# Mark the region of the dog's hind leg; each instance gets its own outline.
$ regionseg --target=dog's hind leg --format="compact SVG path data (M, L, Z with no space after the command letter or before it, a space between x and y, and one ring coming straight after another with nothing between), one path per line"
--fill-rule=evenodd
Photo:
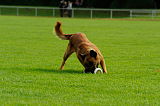
M64 55L63 60L61 65L60 70L63 70L65 63L69 56L74 52L74 48L72 47L70 43L69 43Z

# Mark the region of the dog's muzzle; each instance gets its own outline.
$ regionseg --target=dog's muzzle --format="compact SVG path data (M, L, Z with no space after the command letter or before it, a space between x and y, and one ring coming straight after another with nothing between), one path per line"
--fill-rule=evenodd
M94 70L97 68L94 66L92 67L86 67L84 71L86 73L94 73Z

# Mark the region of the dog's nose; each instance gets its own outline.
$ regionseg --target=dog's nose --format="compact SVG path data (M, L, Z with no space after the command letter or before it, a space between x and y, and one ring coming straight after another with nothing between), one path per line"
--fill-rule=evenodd
M94 73L94 70L97 68L94 66L90 67L86 67L85 69L85 73Z

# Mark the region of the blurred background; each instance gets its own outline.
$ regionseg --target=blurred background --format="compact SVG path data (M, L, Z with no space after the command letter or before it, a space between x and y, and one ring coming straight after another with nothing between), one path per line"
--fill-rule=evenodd
M105 8L112 9L110 8L115 9L155 9L160 8L160 0L70 0L72 3L73 1L73 7L77 7L90 8ZM59 5L60 0L0 0L0 5L12 5L16 6L14 5L29 6L45 6L54 7L58 7ZM66 0L67 1L68 3L68 0Z

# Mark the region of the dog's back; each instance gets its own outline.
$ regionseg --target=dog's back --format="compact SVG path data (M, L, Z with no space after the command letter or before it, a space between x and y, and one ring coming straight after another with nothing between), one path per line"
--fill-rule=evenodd
M91 44L93 45L88 39L84 33L80 33L70 34L64 34L61 28L61 23L59 22L57 22L55 26L55 30L56 34L60 39L65 40L69 40L73 47L76 48L82 44L83 43L84 45L84 41L86 45L88 42L88 45L92 45Z
M90 43L90 41L89 41L84 33L77 33L77 35L71 36L70 41L71 44L73 44L73 47L76 48L85 42L86 43Z

